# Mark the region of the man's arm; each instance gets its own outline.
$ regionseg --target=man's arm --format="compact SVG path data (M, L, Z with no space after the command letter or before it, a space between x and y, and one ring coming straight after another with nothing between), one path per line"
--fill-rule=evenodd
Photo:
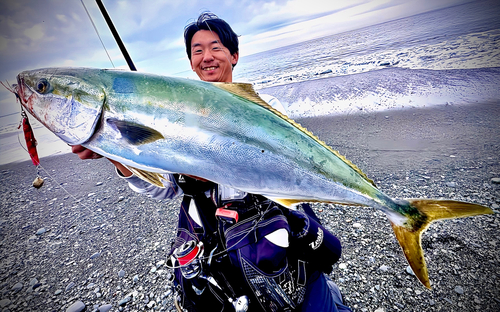
M108 158L109 161L116 167L117 175L127 181L130 188L134 191L148 196L155 199L171 199L183 193L181 189L177 185L172 175L164 175L164 180L167 185L164 189L144 181L136 176L122 164L114 160ZM78 155L80 159L84 160L87 159L96 159L104 157L80 145L76 145L72 147L72 152Z

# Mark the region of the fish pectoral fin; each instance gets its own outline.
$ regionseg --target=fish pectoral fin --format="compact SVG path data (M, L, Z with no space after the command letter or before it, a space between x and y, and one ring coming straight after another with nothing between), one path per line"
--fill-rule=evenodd
M134 174L141 179L152 184L157 186L161 188L167 187L163 184L162 179L163 181L163 177L161 174L147 171L146 170L138 169L133 167L127 166L128 169Z
M410 206L417 209L421 216L414 222L409 221L402 225L398 225L391 221L391 224L397 239L404 252L406 258L416 276L427 288L431 289L429 278L423 251L421 244L421 235L432 222L443 219L450 219L485 214L492 214L493 212L490 208L475 204L457 201L449 200L421 199L408 199Z
M150 143L160 139L164 139L164 137L161 133L154 129L143 125L131 122L110 118L105 120L110 126L120 132L120 135L129 143L134 145L138 145Z

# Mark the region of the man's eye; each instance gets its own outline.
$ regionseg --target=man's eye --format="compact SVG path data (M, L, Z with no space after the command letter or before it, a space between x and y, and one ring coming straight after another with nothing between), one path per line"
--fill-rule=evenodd
M218 47L214 47L213 50L221 50L221 48L217 46Z
M198 49L199 50L195 50L191 53L195 54L198 54L202 53L202 50Z

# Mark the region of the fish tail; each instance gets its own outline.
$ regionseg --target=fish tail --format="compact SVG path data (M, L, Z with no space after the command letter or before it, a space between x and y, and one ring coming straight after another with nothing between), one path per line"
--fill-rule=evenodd
M428 273L421 243L421 235L431 223L437 220L446 219L458 218L484 214L492 214L493 212L490 208L479 205L457 201L449 200L421 199L409 199L408 201L411 208L418 210L417 216L408 218L406 222L403 223L390 220L397 239L404 252L405 256L411 267L414 273L423 285L431 289Z

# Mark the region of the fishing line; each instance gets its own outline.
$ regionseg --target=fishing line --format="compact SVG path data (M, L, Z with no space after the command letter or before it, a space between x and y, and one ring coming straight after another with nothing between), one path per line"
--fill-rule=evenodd
M115 67L115 66L104 44L96 27L83 1L84 0L81 0L81 2L92 24L93 28L94 28L97 35L105 51L114 69Z

